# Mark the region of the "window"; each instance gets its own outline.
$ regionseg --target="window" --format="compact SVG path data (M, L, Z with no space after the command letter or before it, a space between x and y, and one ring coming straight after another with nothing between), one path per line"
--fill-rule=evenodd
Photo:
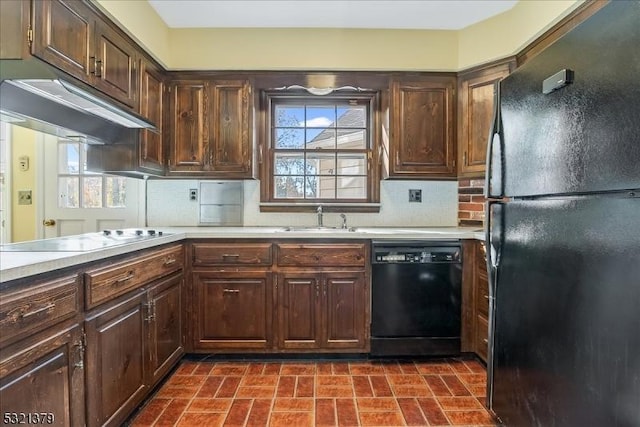
M316 96L306 94L295 94L267 93L268 117L266 128L268 154L267 159L269 175L263 175L263 201L295 205L314 203L347 204L376 202L378 198L376 180L372 173L372 166L374 139L372 132L373 112L376 98L374 94L349 94Z
M60 140L58 144L58 207L63 208L124 208L126 195L125 178L92 173L86 170L86 149L84 144L64 140Z

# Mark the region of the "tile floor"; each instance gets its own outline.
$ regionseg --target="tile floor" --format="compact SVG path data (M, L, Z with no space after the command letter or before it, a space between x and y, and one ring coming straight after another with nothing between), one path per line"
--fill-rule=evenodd
M324 426L497 426L484 407L486 373L483 364L471 359L439 359L423 361L271 361L267 362L209 361L183 360L178 368L147 402L131 421L131 426L285 426L289 427Z

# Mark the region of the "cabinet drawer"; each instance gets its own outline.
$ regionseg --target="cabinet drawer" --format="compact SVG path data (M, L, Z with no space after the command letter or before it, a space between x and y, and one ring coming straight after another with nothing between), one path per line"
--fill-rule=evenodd
M478 312L488 318L489 300L488 282L486 276L479 275L477 282L478 285L476 299L476 308Z
M73 275L56 280L50 281L13 292L9 290L0 295L0 342L5 343L20 335L26 335L53 325L76 314L79 309L79 289L77 276Z
M277 245L277 265L282 266L359 266L364 267L366 259L365 254L365 245L361 243L347 244L306 244L284 243Z
M488 352L488 322L486 318L482 315L478 315L477 318L476 344L476 352L486 363Z
M140 257L120 262L101 268L89 271L84 274L86 308L92 308L115 297L122 295L151 281L183 268L184 259L182 246L175 246L156 251Z
M272 243L266 243L228 244L230 243L194 243L192 246L192 265L196 266L209 265L272 265Z

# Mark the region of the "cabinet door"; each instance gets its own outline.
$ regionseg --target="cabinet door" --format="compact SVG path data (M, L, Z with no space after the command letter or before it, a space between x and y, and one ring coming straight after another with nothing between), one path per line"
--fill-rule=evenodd
M35 424L61 426L84 426L84 382L82 332L78 324L58 328L54 331L36 335L18 344L4 349L0 353L0 411L3 416L3 424ZM44 414L40 420L21 418L21 414Z
M198 349L260 349L272 347L272 317L273 295L271 284L271 273L266 272L226 272L194 273L193 278L197 308L197 316L194 346Z
M443 77L433 76L407 81L395 81L392 86L393 98L391 111L390 176L400 178L434 178L455 176L454 115L454 93L455 77Z
M120 425L134 408L141 402L147 390L145 383L146 325L149 310L144 303L144 291L139 291L126 298L115 301L96 313L89 315L85 325L87 339L86 362L87 388L86 392L87 406L87 426Z
M279 324L278 329L279 349L316 349L321 347L321 316L320 305L321 279L319 274L311 272L288 272L278 274L277 284L278 290L278 318Z
M459 118L458 122L459 154L460 173L466 176L484 176L486 157L486 149L493 117L495 103L494 99L496 87L500 80L508 75L510 71L510 64L506 63L488 68L463 77L459 86Z
M365 272L342 272L338 273L325 273L323 287L323 348L364 350L367 343L366 319L365 310L368 301L367 297L368 293L365 284Z
M252 156L249 119L249 103L250 87L248 81L242 80L232 80L230 81L214 81L210 87L210 95L212 119L210 133L211 167L214 174L221 177L251 178L251 156Z
M137 107L136 103L137 97L137 54L135 48L114 30L101 21L96 21L94 56L95 60L95 68L93 86L126 105L133 108Z
M78 1L51 0L51 1L33 1L33 33L32 54L85 82L89 81L94 61L90 59L90 52L92 41L95 16L86 5Z
M170 140L169 172L202 172L205 167L205 151L208 147L205 142L209 140L205 117L205 87L204 82L179 81L172 86L170 112L172 133Z
M151 386L161 379L177 362L185 351L182 342L182 296L183 274L179 273L156 284L148 292L148 301L152 312L149 324L149 346L148 344L150 366L148 371L150 378L147 382Z
M141 60L140 85L140 96L139 109L140 114L148 119L156 125L157 131L155 132L145 129L141 130L140 136L139 153L139 163L142 168L148 169L154 172L163 172L165 163L164 157L163 136L163 103L164 83L162 74L159 70L146 60Z

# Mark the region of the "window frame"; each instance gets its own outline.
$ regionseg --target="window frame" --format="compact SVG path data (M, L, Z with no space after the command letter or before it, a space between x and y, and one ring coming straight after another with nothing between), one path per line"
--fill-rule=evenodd
M265 212L312 212L321 204L326 211L355 212L379 212L380 188L380 178L379 149L380 145L379 128L380 93L376 91L342 91L324 95L315 95L303 90L263 90L260 94L259 134L258 149L258 162L260 166L260 211ZM366 196L361 199L313 198L309 199L275 198L274 178L275 174L275 154L283 152L283 149L276 149L273 134L273 115L276 105L297 104L336 105L335 101L346 101L350 99L358 100L358 105L365 105L367 113L367 147L363 150L342 149L328 150L332 153L363 153L367 162L365 175L355 175L366 177ZM291 152L311 152L305 148L298 150L292 148Z

